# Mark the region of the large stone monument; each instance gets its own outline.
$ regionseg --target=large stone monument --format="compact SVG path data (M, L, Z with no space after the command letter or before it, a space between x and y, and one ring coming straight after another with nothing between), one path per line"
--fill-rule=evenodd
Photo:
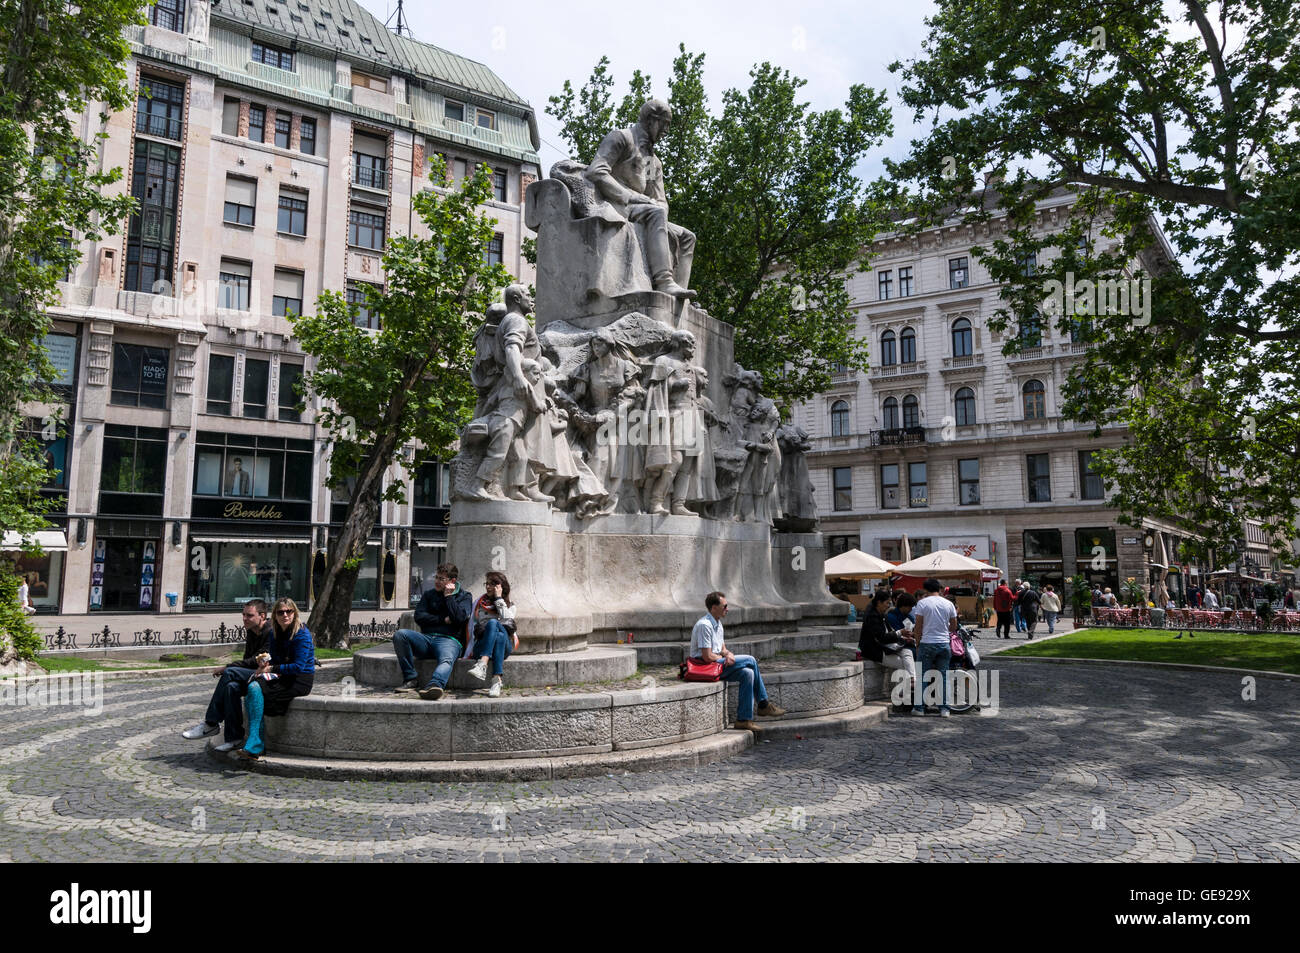
M779 409L762 391L761 376L734 364L732 327L693 304L689 282L696 235L671 221L656 144L669 128L668 105L652 98L642 106L636 125L608 133L589 167L565 159L526 191L526 221L539 232L536 321L527 320L532 303L523 287L513 285L485 318L478 335L474 374L480 400L454 463L449 552L469 581L494 568L508 573L518 610L522 653L577 651L592 642L686 639L708 592L719 588L730 595L729 630L737 635L795 630L801 621L842 621L846 610L823 586L821 547L806 464L807 436L781 425Z

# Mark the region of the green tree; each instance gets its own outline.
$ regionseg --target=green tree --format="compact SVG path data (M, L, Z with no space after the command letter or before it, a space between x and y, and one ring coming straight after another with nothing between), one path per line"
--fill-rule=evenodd
M1152 278L1148 314L1066 304L1053 317L1060 331L1095 345L1069 378L1066 413L1097 425L1116 423L1127 426L1128 446L1099 454L1099 470L1117 490L1115 501L1131 523L1150 515L1179 515L1205 536L1203 546L1229 559L1244 516L1255 516L1282 539L1293 537L1300 486L1300 219L1294 211L1300 198L1300 39L1294 3L1257 0L1229 3L1085 0L1063 3L1046 0L940 0L922 56L890 67L902 75L902 100L933 128L891 172L916 191L920 227L974 206L967 219L1006 214L1008 235L978 250L1009 302L990 326L1000 331L1038 319L1048 281ZM1034 202L1069 188L1079 199L1052 236L1033 227ZM1007 175L995 191L979 193L977 170ZM1005 350L1016 351L1033 338L1009 334ZM1159 222L1172 247L1164 249L1151 223ZM1027 254L1039 254L1037 274L1023 265Z
M424 460L446 457L471 412L476 395L469 379L474 337L484 310L510 278L502 266L485 264L485 250L494 233L494 220L476 211L491 195L490 172L482 165L461 190L442 196L430 189L416 193L412 203L429 236L391 238L383 255L384 291L367 287L366 306L379 320L379 332L371 332L355 324L356 309L335 291L319 295L316 315L289 318L305 350L316 358L315 369L304 378L304 393L323 399L317 420L332 436L328 486L350 488L347 511L338 539L332 543L325 578L308 624L317 640L332 646L346 645L352 596L367 541L383 500L403 500L403 483L394 480L385 490L384 475L398 462L411 469ZM403 449L414 442L419 448L412 463L402 460ZM430 180L442 181L442 162L435 158Z
M78 260L75 242L118 230L133 204L129 196L106 196L103 191L120 177L120 169L99 170L96 151L106 113L99 114L100 130L84 142L78 128L78 115L88 104L102 103L106 112L126 109L131 103L123 66L130 52L122 28L143 18L136 0L90 0L74 5L52 0L14 0L0 4L0 354L0 532L15 531L26 536L47 525L42 515L50 506L39 492L50 476L39 441L24 436L24 412L33 403L54 403L47 385L55 373L41 342L52 326L46 309L59 301L57 283ZM0 635L0 657L12 654L15 646L7 627ZM0 559L0 575L11 572Z
M862 270L862 258L883 219L879 188L863 186L854 173L855 165L892 130L884 94L859 85L851 86L845 108L816 112L798 97L804 81L766 63L753 68L749 89L726 91L720 116L711 115L702 81L704 57L680 46L666 90L674 120L659 147L671 217L699 237L690 284L700 293L699 305L736 326L736 360L765 374L769 390L784 405L805 399L829 385L834 364L866 367L867 345L855 339L845 274ZM614 109L607 58L602 57L586 84L575 94L569 81L547 107L579 161L590 161L605 132L635 122L637 109L651 91L650 79L637 70L619 109Z

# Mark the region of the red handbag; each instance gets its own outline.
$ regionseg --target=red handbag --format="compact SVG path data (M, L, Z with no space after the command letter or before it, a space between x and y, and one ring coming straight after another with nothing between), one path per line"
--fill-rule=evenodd
M688 682L716 682L720 680L723 668L723 663L719 661L707 663L689 657L685 662L681 663L679 677Z

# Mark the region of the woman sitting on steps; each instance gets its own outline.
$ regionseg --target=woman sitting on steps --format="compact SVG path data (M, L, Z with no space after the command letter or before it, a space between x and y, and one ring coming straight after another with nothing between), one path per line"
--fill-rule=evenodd
M258 760L266 749L261 737L263 716L279 716L286 715L291 699L309 694L313 687L316 664L313 637L300 618L298 607L292 599L284 597L276 601L272 612L273 634L268 646L270 658L262 662L248 684L246 703L248 718L248 735L243 748L236 749L236 755L245 760Z
M472 652L478 660L469 673L479 681L486 681L489 657L492 665L492 681L488 691L489 697L499 697L502 689L503 662L518 646L514 608L509 599L510 586L505 574L491 570L486 574L485 593L476 603L472 617L474 640Z

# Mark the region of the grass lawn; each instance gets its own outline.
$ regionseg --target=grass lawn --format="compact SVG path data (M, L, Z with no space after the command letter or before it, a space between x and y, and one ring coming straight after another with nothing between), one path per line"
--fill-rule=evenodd
M164 662L157 659L121 659L105 658L87 659L58 656L54 657L38 656L35 661L50 674L69 672L102 671L127 671L145 669L159 669L201 667L214 668L234 660L235 655L212 658L192 659Z
M1300 636L1283 633L1220 633L1196 631L1194 638L1175 640L1176 630L1138 630L1107 628L1086 628L1039 644L1027 644L998 654L1025 657L1057 657L1167 662L1240 668L1300 674Z

